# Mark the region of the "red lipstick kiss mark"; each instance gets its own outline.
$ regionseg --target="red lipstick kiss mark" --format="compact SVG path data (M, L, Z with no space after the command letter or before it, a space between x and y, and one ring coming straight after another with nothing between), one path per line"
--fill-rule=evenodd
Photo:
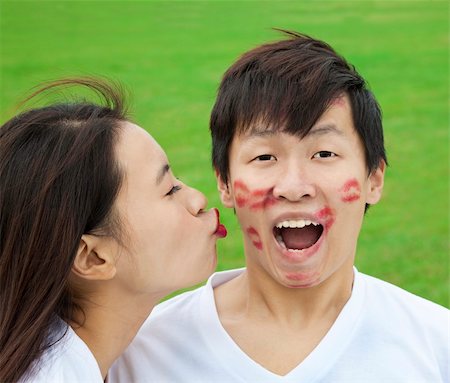
M256 229L252 227L248 227L246 231L248 235L252 241L253 245L259 250L262 250L262 244L260 236Z
M359 183L356 178L353 178L347 181L346 181L344 185L338 191L342 192L341 199L344 202L353 202L359 199L360 197L361 189Z
M234 183L234 187L236 191L236 194L235 199L238 206L238 207L242 208L246 206L248 202L250 192L247 186L241 181L237 179Z
M331 102L331 106L334 106L341 107L345 106L345 101L344 96L340 96L336 98Z
M269 194L271 189L267 189L269 190L265 191L267 195L262 199L258 201L256 201L250 204L250 209L256 210L260 209L264 209L275 204L278 201L273 196ZM257 191L253 192L256 193L256 192Z
M290 273L286 274L286 278L294 283L289 286L289 287L294 288L307 288L312 286L318 282L319 278L319 274L316 272L299 272L295 273Z
M301 281L306 279L310 276L308 274L304 273L288 273L290 274L286 274L286 278L295 281Z
M241 208L246 206L248 199L245 197L241 195L238 195L235 197L237 205Z
M316 219L323 224L324 227L326 231L330 229L330 228L333 224L335 220L334 213L332 209L328 207L324 207L324 208L318 211L315 215Z
M238 207L242 208L247 206L252 210L257 210L264 209L275 204L277 202L276 198L272 194L272 188L264 189L256 189L252 191L247 187L244 182L240 180L236 180L234 183L234 187L236 191L235 199Z

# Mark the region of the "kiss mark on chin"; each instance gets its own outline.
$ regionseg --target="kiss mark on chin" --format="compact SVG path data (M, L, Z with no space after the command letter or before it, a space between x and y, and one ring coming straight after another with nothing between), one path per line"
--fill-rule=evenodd
M305 273L288 273L290 274L286 274L286 278L290 280L297 281L302 281L308 278L309 276L309 274Z
M252 243L258 250L262 250L262 244L260 236L256 229L252 227L248 227L246 231L247 234L252 242Z
M262 210L270 206L274 205L278 200L273 196L271 188L265 189L256 189L251 191L244 182L240 180L236 180L233 185L235 190L235 199L236 203L239 208L243 208L247 207L253 210Z
M338 190L342 193L341 196L341 200L344 202L352 202L356 201L360 199L361 188L356 178L353 178L345 182L345 184Z
M287 279L295 283L295 284L290 285L289 287L295 288L299 288L303 287L304 288L309 287L315 285L315 284L318 279L318 273L316 272L310 273L312 272L306 272L300 273L302 272L298 272L296 273L288 273L285 275Z

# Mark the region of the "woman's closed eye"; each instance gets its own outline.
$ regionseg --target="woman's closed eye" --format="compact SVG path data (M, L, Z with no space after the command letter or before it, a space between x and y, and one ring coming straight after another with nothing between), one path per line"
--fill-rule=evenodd
M169 196L174 194L180 190L182 189L181 185L175 185L169 190L170 191L166 193L166 196Z

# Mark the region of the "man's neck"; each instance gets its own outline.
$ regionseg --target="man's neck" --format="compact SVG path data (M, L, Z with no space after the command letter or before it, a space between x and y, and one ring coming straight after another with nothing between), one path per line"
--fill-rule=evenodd
M342 309L351 296L353 280L353 269L351 263L348 267L343 269L317 286L303 289L293 289L281 285L266 275L258 273L250 267L244 273L228 282L221 285L214 289L215 302L219 317L223 327L234 341L244 353L264 368L276 374L283 376L295 368L314 350L334 324Z
M282 322L293 325L304 326L311 322L317 322L318 319L323 318L332 317L336 318L350 297L353 283L353 269L348 269L344 272L335 274L320 284L316 286L308 288L288 288L279 284L266 274L260 275L256 273L247 272L246 276L248 289L248 307L250 312L265 311L268 316L272 317L275 321Z
M337 272L317 286L308 288L300 288L296 289L283 286L278 283L266 273L248 266L246 271L238 277L221 286L215 290L216 301L219 317L224 316L265 318L271 321L303 327L308 325L308 323L327 318L335 320L351 295L353 280L353 264L345 265Z

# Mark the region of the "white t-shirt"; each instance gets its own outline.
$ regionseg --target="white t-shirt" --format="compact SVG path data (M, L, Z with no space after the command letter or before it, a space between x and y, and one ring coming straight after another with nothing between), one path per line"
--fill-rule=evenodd
M115 363L109 373L109 383L154 382L268 382L373 383L422 382L426 383L449 382L450 313L446 308L416 296L390 284L356 271L352 295L330 330L315 349L295 368L286 375L282 376L272 373L254 361L240 349L223 328L218 317L212 288L234 278L241 273L243 269L215 273L204 287L178 296L157 306L124 354Z
M94 356L88 347L69 325L67 331L63 338L46 352L36 364L37 366L33 375L22 382L43 383L103 383L103 379L97 362Z

